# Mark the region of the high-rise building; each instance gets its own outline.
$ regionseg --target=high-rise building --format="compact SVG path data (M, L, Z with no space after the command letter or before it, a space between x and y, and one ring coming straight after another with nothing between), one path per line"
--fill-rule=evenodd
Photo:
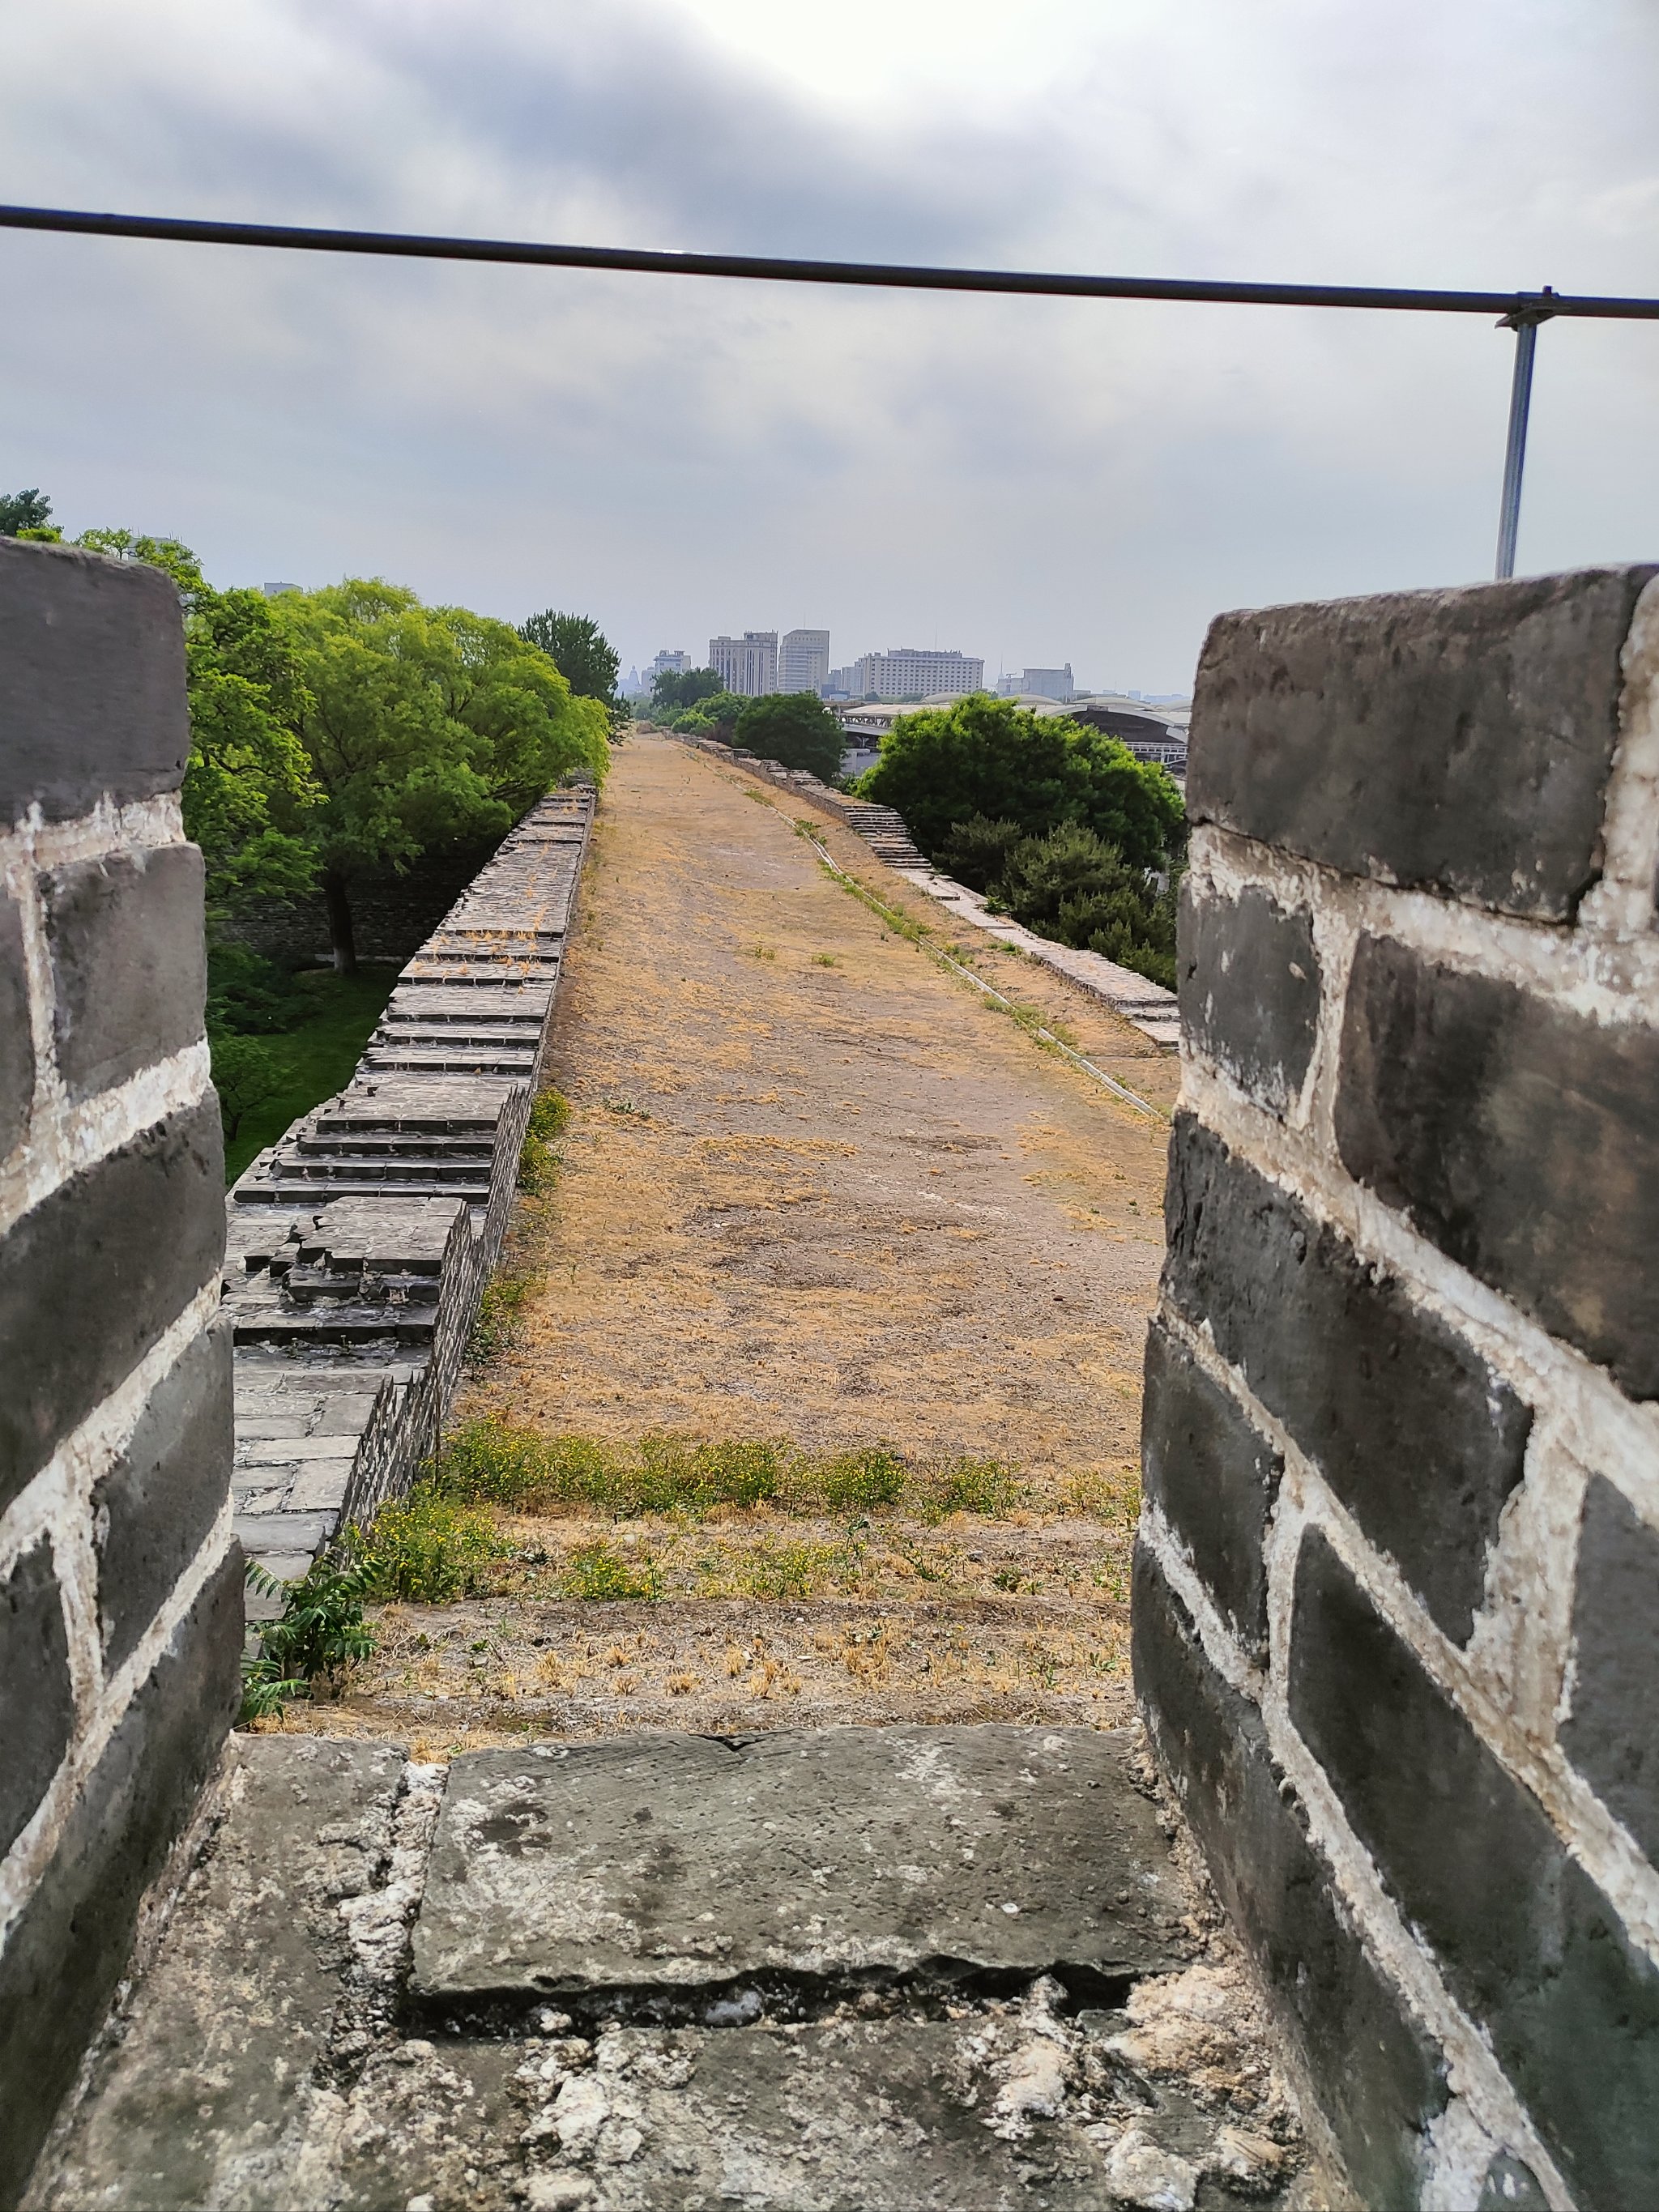
M741 638L721 636L710 639L708 665L720 677L726 690L743 696L763 696L777 690L778 661L776 631L745 631Z
M822 689L826 695L839 694L852 697L854 676L857 672L855 664L830 669Z
M817 692L825 684L829 675L830 632L826 629L795 629L783 635L779 658L777 688L783 693Z
M894 700L938 696L961 696L983 688L983 658L965 655L958 652L900 648L865 656L854 665L849 689L854 696Z
M1072 669L1069 663L1060 668L1025 668L1018 688L1022 693L1066 701L1073 699L1074 686Z
M659 651L648 665L646 673L647 681L664 672L682 673L690 672L693 665L690 653L683 650L665 648Z

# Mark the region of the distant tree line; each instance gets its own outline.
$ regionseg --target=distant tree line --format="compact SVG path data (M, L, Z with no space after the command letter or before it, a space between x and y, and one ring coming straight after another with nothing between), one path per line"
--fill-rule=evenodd
M814 693L770 694L751 699L726 690L720 676L712 668L679 672L663 671L653 681L652 713L663 726L679 733L708 735L791 768L806 769L827 782L838 782L844 742L839 724Z

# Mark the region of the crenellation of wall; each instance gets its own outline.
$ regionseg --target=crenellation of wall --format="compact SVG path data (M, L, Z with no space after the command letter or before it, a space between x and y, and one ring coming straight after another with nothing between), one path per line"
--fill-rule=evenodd
M1188 792L1194 827L1182 923L1183 1091L1170 1152L1170 1256L1149 1349L1135 1635L1136 1684L1154 1741L1300 2049L1304 2072L1364 2202L1461 2204L1512 2182L1563 2211L1636 2202L1659 2156L1659 1757L1650 1681L1659 1642L1659 582L1650 567L1223 617L1210 633L1196 691ZM1389 2095L1356 2113L1352 2077L1376 2058L1338 2005L1311 2012L1307 1978L1352 1973L1355 1950L1435 2063L1382 2068ZM1319 1939L1285 1943L1285 1856L1305 1850L1324 1904ZM1225 1729L1259 1742L1255 1760L1210 1741Z
M201 857L184 839L178 793L188 743L181 611L165 575L80 552L0 541L0 1331L9 1364L0 1415L0 2203L10 2202L113 1988L143 1891L161 1866L234 1716L239 1642L218 1594L240 1579L229 1510L231 1343L216 1321L222 1248L222 1149L205 1047ZM171 1403L181 1420L157 1428L151 1409Z

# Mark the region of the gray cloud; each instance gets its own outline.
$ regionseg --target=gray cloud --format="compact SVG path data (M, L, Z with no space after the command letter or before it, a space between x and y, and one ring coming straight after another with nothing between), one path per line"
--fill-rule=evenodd
M1509 342L1475 324L880 295L504 270L418 268L9 236L0 248L10 325L0 482L46 483L70 524L113 518L179 531L229 580L377 571L510 615L552 601L591 608L633 657L734 625L830 620L837 653L919 637L1158 689L1184 681L1206 616L1223 604L1480 575L1490 561ZM914 39L856 100L816 86L797 53L745 53L710 30L702 0L457 8L427 0L255 0L228 14L200 0L63 0L0 21L0 74L11 88L0 172L4 198L755 251L1368 280L1659 290L1655 18L1624 0L1403 0L1386 12L1296 0L1047 7L1018 95L972 67L974 23L957 24L948 86ZM1536 567L1651 550L1659 331L1546 332L1522 557ZM799 2L828 40L856 36L830 9Z

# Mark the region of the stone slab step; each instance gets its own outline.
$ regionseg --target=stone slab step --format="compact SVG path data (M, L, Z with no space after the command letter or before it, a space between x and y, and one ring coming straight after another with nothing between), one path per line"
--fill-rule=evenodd
M551 1832L535 1751L471 1755L442 1770L408 1762L403 1745L279 1735L233 1738L216 1830L88 2074L85 2095L45 2158L25 2212L151 2212L210 2205L231 2212L1104 2212L1104 2207L1284 2208L1301 2155L1249 2130L1249 2069L1209 1969L1193 1969L1192 2011L1170 2010L1182 2047L1226 2088L1191 2094L1167 2066L1142 2071L1127 2018L1018 1966L994 1997L963 1981L952 2002L859 1978L854 1957L949 1943L973 1956L984 1904L994 1902L1022 1960L1078 1948L1091 1923L1064 1901L1059 1852L1080 1838L1079 1891L1108 1908L1101 1954L1185 1960L1183 1940L1163 1941L1159 1915L1191 1905L1118 1740L1063 1729L860 1730L863 1759L793 1733L776 1772L877 1786L877 1798L771 1796L749 1838L762 1866L734 1890L702 1887L710 1857L694 1843L697 1813L740 1802L706 1780L688 1802L617 1794L621 1771L590 1761L587 1779L611 1778L591 1820L573 1785ZM621 1940L615 1913L696 1931L693 2017L669 2021L599 2000L573 2013L537 1991L515 2016L425 2033L403 2008L411 1914L424 1921L445 1887L459 1805L484 1805L474 1848L521 1878L544 1919L556 1887L573 1948L586 1929L604 1953ZM748 1942L777 1920L808 1945L821 1869L832 1885L830 1923L851 1943L847 1978L793 2010L729 1976L728 1935ZM659 1739L547 1750L641 1753L665 1780L727 1766L752 1782L767 1739ZM969 1868L957 1911L928 1869L972 1850L1030 1893L1047 1883L1054 1912L1023 1930ZM489 1784L483 1761L511 1757L525 1787ZM851 1874L867 1863L876 1876L859 1905Z
M439 2002L491 1994L673 1988L769 1971L816 1976L875 1968L907 1972L947 1959L980 1971L1070 1972L1104 1978L1164 1970L1188 1954L1177 1888L1159 1873L1165 1854L1152 1806L1129 1782L1127 1740L1096 1732L989 1726L783 1731L738 1741L670 1735L468 1755L453 1765L414 1947L413 1996Z

